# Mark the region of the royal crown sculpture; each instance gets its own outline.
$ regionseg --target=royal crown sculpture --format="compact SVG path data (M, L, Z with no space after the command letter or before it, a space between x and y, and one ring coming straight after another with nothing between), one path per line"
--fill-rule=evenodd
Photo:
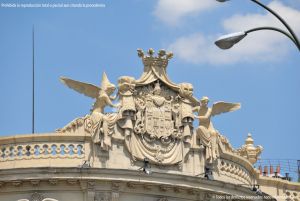
M64 84L78 92L95 99L90 113L84 117L76 119L63 128L56 130L61 133L75 132L77 129L81 129L92 136L93 143L102 151L109 152L112 146L112 140L116 139L124 143L127 150L132 161L142 161L146 158L153 164L165 166L182 164L190 150L196 146L201 147L205 155L205 163L212 164L219 156L223 149L247 158L253 165L262 151L262 147L254 147L249 145L251 154L248 154L247 145L238 150L234 150L227 139L218 132L213 126L211 118L222 113L234 111L240 109L240 103L227 103L222 101L214 103L212 107L208 107L209 97L204 97L199 101L193 95L193 86L189 83L182 83L178 84L174 83L168 78L166 70L169 60L173 57L173 53L169 53L164 50L160 50L156 56L153 49L149 49L147 53L138 48L138 55L142 60L144 67L143 75L138 79L128 76L123 76L119 78L117 87L111 83L104 72L102 78L101 86L97 86L63 77L60 79ZM105 113L104 108L108 106L116 108L114 113ZM195 120L199 120L199 126L196 128L192 127ZM117 89L116 95L112 96Z

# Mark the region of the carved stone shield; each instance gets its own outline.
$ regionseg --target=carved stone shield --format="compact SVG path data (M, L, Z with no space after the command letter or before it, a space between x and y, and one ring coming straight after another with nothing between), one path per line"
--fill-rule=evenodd
M154 137L155 136L158 138L162 137L166 137L172 134L174 129L174 124L172 118L172 111L171 102L164 99L164 97L159 96L155 96L150 98L150 97L146 99L145 121L145 126L146 132L150 135Z

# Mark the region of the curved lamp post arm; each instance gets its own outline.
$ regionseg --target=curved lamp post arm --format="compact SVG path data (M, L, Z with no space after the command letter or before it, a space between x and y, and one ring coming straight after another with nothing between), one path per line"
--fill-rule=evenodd
M292 40L299 50L300 52L300 44L299 40L294 32L284 19L278 15L275 11L265 5L261 3L257 0L250 0L265 9L275 16L287 29L289 32L289 34L286 32L280 29L277 29L273 27L269 27L270 31L271 30L277 31L285 35ZM238 36L234 36L234 38L230 38L228 39L225 35L225 39L222 37L216 41L216 45L218 46L222 49L228 49L229 46L229 49L232 45L231 46L232 41L235 41L234 45L236 43L244 37L245 37L246 33L244 31L245 35L239 33ZM225 2L230 0L215 0L219 2ZM227 40L225 46L223 46L224 42L224 40ZM259 28L256 30L261 30L261 28ZM255 31L254 28L253 31ZM220 47L221 45L223 47Z
M274 27L258 27L256 28L250 29L246 31L242 32L238 32L222 36L215 41L215 43L219 48L224 49L228 49L230 48L247 36L247 34L253 32L263 30L270 30L279 32L283 34L293 41L293 42L297 47L300 52L300 47L292 36L287 32L281 29Z
M244 32L247 34L255 31L264 30L271 30L279 32L283 34L293 41L293 42L297 47L300 52L300 45L298 45L294 38L288 33L278 28L272 27L258 27L256 28L250 29Z
M267 10L271 13L279 20L283 23L286 28L287 28L294 40L293 40L296 45L300 51L300 44L298 39L296 35L292 29L290 27L285 21L285 20L278 15L275 11L268 7L256 0L250 0L253 2L257 4Z

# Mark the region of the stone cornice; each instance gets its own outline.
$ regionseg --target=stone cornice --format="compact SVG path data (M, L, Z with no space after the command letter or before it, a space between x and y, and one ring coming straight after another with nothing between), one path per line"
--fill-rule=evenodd
M25 143L30 142L28 143L35 142L47 141L51 142L60 141L58 142L65 141L81 141L90 140L91 138L91 136L84 133L80 134L71 134L65 135L67 134L57 133L53 132L53 133L30 134L26 134L10 136L1 137L0 140L0 145L10 144L21 143Z
M202 178L189 175L169 174L154 172L150 175L147 175L137 170L104 169L94 168L82 169L84 168L23 168L21 169L0 170L0 183L4 184L8 183L12 184L17 183L20 185L24 182L31 182L31 185L38 185L42 183L41 181L49 181L49 184L55 185L60 181L67 181L68 185L73 185L78 181L82 182L84 181L105 182L112 182L125 183L130 188L141 185L147 188L156 187L167 190L171 188L175 191L181 191L182 189L191 191L192 190L196 192L205 192L219 194L250 195L254 195L250 188L220 181L212 181Z

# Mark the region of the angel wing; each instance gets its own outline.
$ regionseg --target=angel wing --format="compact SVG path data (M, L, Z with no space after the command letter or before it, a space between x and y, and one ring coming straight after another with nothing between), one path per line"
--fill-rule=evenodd
M92 98L97 98L99 95L99 91L100 93L101 88L92 84L82 82L74 80L64 77L60 77L60 81L67 86L72 89L80 93Z
M219 114L233 111L237 110L241 108L241 104L239 103L228 103L221 101L219 102L214 103L212 107L212 111L211 115L214 116Z

